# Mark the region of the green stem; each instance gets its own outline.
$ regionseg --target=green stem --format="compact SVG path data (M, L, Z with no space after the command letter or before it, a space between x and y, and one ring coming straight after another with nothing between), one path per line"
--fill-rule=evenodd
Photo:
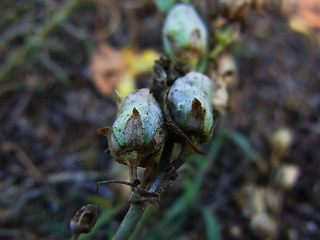
M204 73L206 69L208 61L208 56L203 56L200 60L197 67L197 72Z
M191 147L187 144L183 144L182 147L182 149L177 159L173 161L170 165L170 169L172 167L176 169L179 169L185 162L190 156L193 151Z
M133 231L135 227L141 218L145 209L149 203L141 203L139 204L135 203L131 203L130 207L127 213L112 240L125 240L129 238ZM148 185L149 186L145 189L149 192L154 193L159 193L165 183L167 174L169 170L173 168L178 169L190 156L192 152L192 148L187 145L183 145L182 151L180 153L177 159L173 161L169 168L164 170L160 172L152 183Z
M215 59L226 47L226 46L221 44L217 44L215 48L210 52L209 57L211 59Z
M136 226L134 230L130 236L129 240L141 239L141 236L143 232L143 227L153 214L155 212L156 208L152 208L151 206L147 206L140 220Z
M167 141L163 149L159 163L159 170L162 171L170 162L170 160L172 153L174 145L174 142L172 141Z
M126 215L113 238L113 240L121 240L128 239L133 231L136 225L140 219L147 205L148 204L131 204L129 209Z
M73 240L78 240L80 235L81 234L73 234L72 239Z

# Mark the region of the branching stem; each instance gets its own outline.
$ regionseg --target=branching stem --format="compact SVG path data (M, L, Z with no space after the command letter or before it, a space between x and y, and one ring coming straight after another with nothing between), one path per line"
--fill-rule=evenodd
M125 240L129 238L137 224L142 216L144 211L148 205L148 201L143 203L131 203L128 211L112 240ZM162 189L163 185L165 185L166 178L172 168L176 170L189 158L192 152L191 147L187 145L183 145L182 151L180 153L177 159L172 162L169 167L159 172L152 182L146 187L146 190L151 193L159 193Z

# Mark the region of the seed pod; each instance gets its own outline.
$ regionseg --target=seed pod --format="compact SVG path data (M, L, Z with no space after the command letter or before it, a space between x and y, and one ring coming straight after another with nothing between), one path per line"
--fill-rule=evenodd
M199 58L206 52L207 48L207 30L205 25L195 10L191 5L181 3L176 5L169 13L165 21L162 34L165 50L171 57L190 58Z
M141 89L127 95L120 104L116 120L111 128L106 128L106 135L108 139L109 148L111 153L119 163L128 165L130 172L129 172L131 184L136 178L136 171L138 166L145 167L152 163L152 161L160 152L164 144L166 134L163 125L164 122L162 110L152 95L150 94L149 89Z
M79 235L84 233L88 233L91 231L95 224L97 220L98 216L98 205L93 204L89 204L84 206L80 209L78 210L77 211L73 217L70 222L70 228L74 236L73 240L74 239L78 239Z
M177 79L172 86L167 97L170 115L176 124L191 138L196 139L197 143L201 143L210 139L213 131L214 122L211 102L213 86L211 80L206 76L200 73L195 72L191 72L186 75Z

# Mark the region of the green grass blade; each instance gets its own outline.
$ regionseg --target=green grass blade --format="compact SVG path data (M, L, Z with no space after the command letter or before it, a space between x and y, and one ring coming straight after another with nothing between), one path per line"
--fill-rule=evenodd
M207 240L222 240L219 228L219 224L218 221L214 215L210 212L209 208L203 206L200 209L204 222L205 223Z

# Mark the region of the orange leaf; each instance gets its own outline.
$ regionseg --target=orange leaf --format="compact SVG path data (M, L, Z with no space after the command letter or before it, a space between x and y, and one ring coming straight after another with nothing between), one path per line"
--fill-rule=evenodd
M126 71L126 67L120 52L112 47L105 43L101 43L96 51L93 55L90 66L92 74L92 80L96 88L102 95L106 96L110 96L113 92L117 84L125 73Z
M320 28L320 4L319 0L299 0L297 6L298 15L302 18L306 25L310 27L311 28Z

